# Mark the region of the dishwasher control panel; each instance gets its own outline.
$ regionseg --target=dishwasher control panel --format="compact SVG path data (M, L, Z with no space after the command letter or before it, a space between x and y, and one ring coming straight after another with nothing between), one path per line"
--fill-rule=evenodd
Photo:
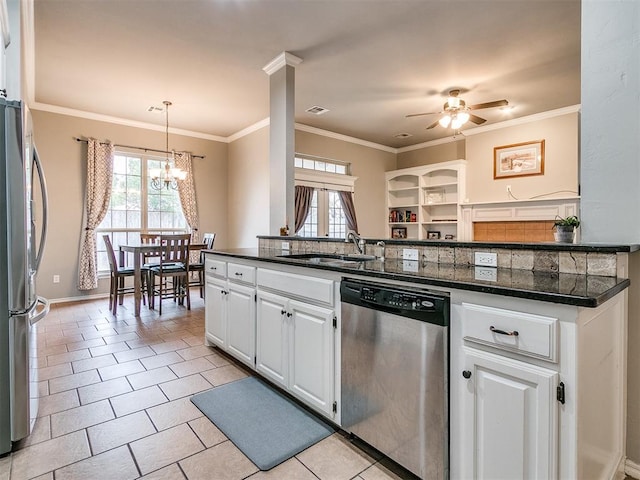
M361 299L381 306L389 306L404 310L433 310L435 307L435 303L429 299L422 296L403 292L398 292L391 290L364 286L361 290Z

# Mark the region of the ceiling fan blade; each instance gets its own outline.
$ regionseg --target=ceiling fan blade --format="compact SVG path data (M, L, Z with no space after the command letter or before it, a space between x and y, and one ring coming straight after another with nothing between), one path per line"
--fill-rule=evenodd
M467 107L471 110L499 107L508 105L508 101L505 99L500 100L477 104L469 106Z
M443 112L425 112L427 113L423 113L409 114L405 116L407 118L421 116L439 114Z
M436 121L427 127L426 126L427 131L429 129L431 129L435 127L439 124L439 120L436 120Z
M478 125L482 124L486 122L486 119L480 117L473 114L469 114L469 120L474 123Z

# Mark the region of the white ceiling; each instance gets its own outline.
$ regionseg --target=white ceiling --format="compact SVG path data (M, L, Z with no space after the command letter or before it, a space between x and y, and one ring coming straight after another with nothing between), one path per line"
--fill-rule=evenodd
M226 137L269 117L269 77L261 69L284 50L304 59L296 69L296 122L396 148L450 136L452 132L439 127L425 130L438 116L404 118L408 113L440 111L450 88L460 88L468 105L506 98L514 109L506 112L496 108L473 112L493 123L580 103L580 0L125 0L35 0L35 101L39 104L57 106L151 124L164 125L164 115L146 112L149 105L162 106L162 100L171 100L170 127ZM331 111L318 117L304 111L315 104ZM412 134L407 140L393 137L400 131Z

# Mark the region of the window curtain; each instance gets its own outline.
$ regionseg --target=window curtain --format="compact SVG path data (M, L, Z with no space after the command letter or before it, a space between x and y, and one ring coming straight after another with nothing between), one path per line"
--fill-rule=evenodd
M353 193L348 191L337 191L339 196L345 216L348 229L352 230L357 233L359 233L358 228L356 216L355 208L353 200Z
M196 243L200 240L198 231L199 225L199 219L197 206L195 189L192 171L192 157L190 153L186 152L175 152L175 166L188 173L186 177L183 181L178 181L178 191L182 210L186 220L192 232L191 242Z
M297 185L295 188L295 233L301 230L309 213L314 190L314 187Z
M79 255L78 290L90 290L98 287L97 266L96 229L104 218L109 207L112 188L113 171L114 147L112 143L102 143L90 137L88 141L87 154L87 170L85 192L84 219L84 226L81 236L81 243Z

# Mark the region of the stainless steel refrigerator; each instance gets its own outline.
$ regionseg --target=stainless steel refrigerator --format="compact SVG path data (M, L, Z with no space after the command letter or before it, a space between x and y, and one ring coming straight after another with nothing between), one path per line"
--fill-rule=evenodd
M10 101L0 98L0 455L10 451L13 443L29 435L35 422L38 406L36 351L36 323L49 312L49 301L36 295L35 278L41 260L46 237L47 207L46 183L33 139L31 119L27 108L22 101ZM38 199L33 198L36 191Z

